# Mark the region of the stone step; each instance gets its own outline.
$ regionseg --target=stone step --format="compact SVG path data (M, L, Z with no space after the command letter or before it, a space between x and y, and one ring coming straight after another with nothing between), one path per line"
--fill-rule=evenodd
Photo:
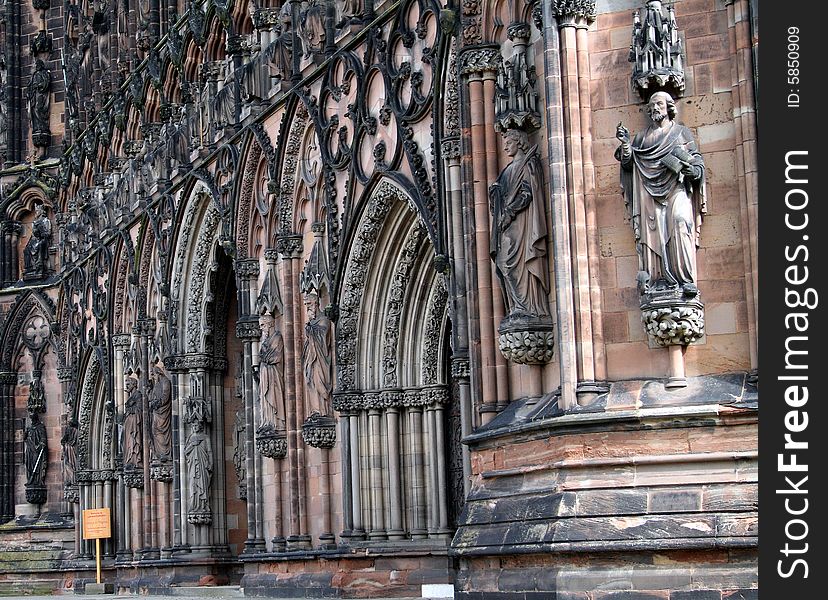
M180 597L217 598L244 598L243 590L238 586L228 585L230 586L171 586L164 591L164 595Z

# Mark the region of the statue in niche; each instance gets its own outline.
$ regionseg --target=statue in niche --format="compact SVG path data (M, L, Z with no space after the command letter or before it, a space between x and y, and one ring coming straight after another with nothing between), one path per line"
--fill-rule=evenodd
M151 375L153 382L150 392L150 399L149 406L151 413L151 444L153 460L163 462L170 461L172 449L172 411L171 384L170 380L156 363L151 369Z
M299 34L302 41L303 49L303 54L305 58L311 57L315 53L322 52L326 41L325 20L326 6L318 0L310 0L306 7L300 12L300 29Z
M619 122L615 136L622 143L614 155L622 164L621 179L627 213L633 227L639 259L638 283L641 293L680 292L687 298L698 295L696 260L696 251L702 216L706 211L705 165L689 129L674 122L677 113L674 99L667 92L656 92L648 102L648 112L651 122L650 126L631 140L629 131Z
M49 120L50 116L50 104L51 76L48 68L43 60L38 58L35 62L34 68L26 92L29 108L33 144L37 147L47 147L51 140L51 133Z
M530 145L526 131L512 128L503 133L505 152L513 159L502 171L489 189L491 211L493 218L490 252L504 294L507 313L504 321L549 319L551 315L548 301L549 285L547 250L547 231L544 201L546 197L541 164L537 145Z
M139 388L137 379L127 376L125 383L127 398L124 409L123 428L123 462L125 470L138 470L143 468L143 395Z
M45 276L48 270L49 247L52 235L52 225L46 213L46 207L42 204L36 204L35 209L35 218L32 223L32 234L24 249L24 278L33 278Z
M32 487L39 487L45 484L45 474L48 463L46 428L37 412L29 412L30 422L24 433L24 456L27 479L26 485Z
M284 340L281 332L272 318L266 318L262 320L263 339L260 346L259 383L261 414L261 424L260 429L285 430L285 387Z
M78 421L73 417L68 420L64 428L61 440L62 448L62 459L63 477L64 485L74 485L76 481L77 458L76 449L78 434Z
M189 514L190 522L193 522L193 515L198 522L200 515L210 514L210 488L213 470L213 455L211 443L208 435L204 433L204 424L196 419L191 425L192 431L187 440L184 451L186 460L189 486Z
M293 57L294 34L292 27L291 4L285 1L279 13L279 22L276 27L275 32L276 37L267 50L268 54L267 61L270 77L279 81L289 80L293 70L292 55Z
M322 415L327 415L327 403L332 390L331 358L332 338L331 324L330 320L324 313L320 313L320 302L317 293L308 293L305 302L307 313L307 322L305 326L305 336L302 354L302 361L305 383L306 404L309 416L315 413Z

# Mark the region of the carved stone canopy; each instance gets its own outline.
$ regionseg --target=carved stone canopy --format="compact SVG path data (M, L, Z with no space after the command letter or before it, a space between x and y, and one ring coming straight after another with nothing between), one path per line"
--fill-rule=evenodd
M678 36L678 29L673 6L665 10L660 0L649 0L643 10L634 13L632 39L630 48L629 61L634 63L632 78L633 85L645 102L657 91L666 91L676 98L684 94L685 86L682 53L682 43Z

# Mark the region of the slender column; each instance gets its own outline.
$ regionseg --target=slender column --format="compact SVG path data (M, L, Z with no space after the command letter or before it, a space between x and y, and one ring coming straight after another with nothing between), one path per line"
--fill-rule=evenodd
M359 414L356 410L349 414L347 418L349 422L349 440L350 446L349 463L352 486L351 491L352 515L352 537L358 538L363 538L365 534L365 530L363 518L362 489L362 481L360 461L360 423Z
M154 336L155 328L155 319L149 318L140 321L138 326L141 339L139 346L141 371L138 385L143 392L142 396L143 436L143 458L144 480L143 494L144 528L144 542L142 558L152 560L160 558L160 551L158 546L156 517L157 503L151 477L151 467L150 436L152 427L148 393L149 348Z
M128 562L131 558L129 527L130 520L129 515L128 488L124 485L122 465L122 457L119 449L119 455L116 461L118 476L115 493L115 506L117 547L116 552L116 562ZM129 334L117 334L112 336L112 341L114 352L113 377L115 405L116 414L122 417L124 410L125 395L124 390L124 356L129 347L131 338Z
M490 421L496 412L498 399L497 366L497 341L494 318L492 266L489 254L490 230L487 163L490 159L486 147L486 129L493 126L486 121L487 101L481 71L469 73L468 82L469 111L472 167L472 196L474 200L474 243L475 253L474 260L477 282L475 289L478 306L477 318L479 319L482 393L480 409L483 423Z
M492 283L492 317L493 335L492 346L495 362L496 384L496 406L499 413L510 401L509 382L509 372L507 360L497 349L499 345L499 336L496 332L496 328L502 321L505 316L505 307L503 294L494 275L495 267L488 254L490 245L486 244L486 249L488 266ZM499 136L494 128L495 116L496 78L494 70L487 70L482 73L483 83L483 102L485 119L486 177L487 187L489 181L494 179L499 171L498 160L498 151L500 144ZM484 199L488 208L488 189ZM487 232L490 237L491 226Z
M402 504L400 462L400 442L399 409L394 406L386 410L388 450L387 452L388 460L389 498L390 517L388 535L389 539L404 539L404 533L402 525Z
M449 526L447 496L448 487L446 478L447 466L444 424L444 408L440 405L435 405L433 409L433 443L436 451L435 456L436 485L437 503L436 508L437 520L437 535L442 538L450 539L452 533Z
M368 440L369 448L370 495L371 503L371 520L369 534L369 539L383 539L387 537L385 517L385 500L384 493L382 444L381 413L377 408L368 410L369 434Z
M247 537L244 554L263 552L266 548L263 531L263 512L262 465L261 455L256 450L255 433L260 423L257 418L258 390L254 376L254 367L258 362L258 341L261 336L261 329L257 317L254 312L256 289L256 283L260 270L259 259L236 260L235 267L237 278L239 304L238 308L239 316L236 326L236 335L243 343L243 363L242 372L244 409L246 426L245 435L247 508Z
M426 513L425 482L424 473L425 467L424 463L425 459L423 449L423 409L419 407L408 408L410 439L410 463L409 467L410 475L410 498L412 515L411 534L412 539L422 539L428 536Z
M560 364L561 408L568 409L576 405L577 364L572 273L571 272L570 210L567 192L566 159L564 138L561 61L559 37L553 2L543 4L544 65L547 109L546 116L550 182L550 198L552 210L553 256L553 267L556 285L557 337L557 350ZM545 381L545 387L550 390L555 384L551 381Z
M743 249L747 303L749 344L751 366L754 370L758 368L758 269L757 265L758 243L757 209L758 205L758 181L756 111L756 103L754 83L753 34L751 26L751 9L749 0L726 0L729 30L730 52L732 59L732 98L736 135L737 179L740 199L741 235Z
M2 372L0 376L0 524L13 519L15 515L14 502L14 434L13 417L14 399L13 395L18 375L14 372Z
M592 333L594 380L602 383L607 378L606 365L606 353L603 332L602 298L600 278L600 252L597 219L595 173L593 156L592 119L588 33L588 27L585 19L580 19L576 31L576 37L581 126L581 143L583 160L584 198L586 217L586 233L587 237L590 309Z

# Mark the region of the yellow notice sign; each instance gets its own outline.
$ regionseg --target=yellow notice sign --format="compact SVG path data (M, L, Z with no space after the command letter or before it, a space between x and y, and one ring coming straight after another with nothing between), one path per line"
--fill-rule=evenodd
M83 539L98 539L111 537L111 521L110 508L100 508L96 509L87 509L82 511L82 520L83 526L82 531L83 535Z

